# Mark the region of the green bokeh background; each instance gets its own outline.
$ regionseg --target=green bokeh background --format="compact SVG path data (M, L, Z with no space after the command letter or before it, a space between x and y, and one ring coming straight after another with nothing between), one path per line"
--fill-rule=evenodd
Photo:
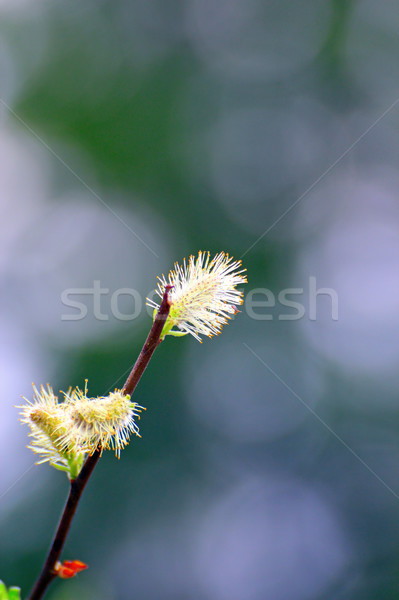
M191 337L163 342L137 390L137 402L148 408L140 423L142 438L133 440L119 462L109 453L101 461L82 501L63 557L85 560L91 568L73 581L53 584L49 600L119 600L130 598L189 600L393 600L399 597L399 458L397 268L398 252L398 108L398 10L394 2L226 0L72 2L0 2L1 95L3 232L5 265L1 267L4 374L1 391L4 410L0 466L0 577L9 585L20 585L26 594L38 573L68 488L63 476L44 465L28 470L33 461L14 408L20 393L29 396L31 379L62 389L88 381L91 395L103 394L122 383L145 338L151 322L144 309L134 321L92 319L88 324L61 320L66 310L60 299L63 289L92 287L94 279L110 289L134 288L144 297L175 261L203 249L244 258L250 289L308 288L309 277L317 277L318 286L336 290L341 318L332 322L328 298L320 297L319 318L310 323L304 292L305 316L299 320L281 320L281 305L271 311L273 319L252 318L247 306L219 337L199 344ZM109 295L104 295L103 313L110 315ZM129 297L120 311L130 313ZM7 247L8 231L16 233Z

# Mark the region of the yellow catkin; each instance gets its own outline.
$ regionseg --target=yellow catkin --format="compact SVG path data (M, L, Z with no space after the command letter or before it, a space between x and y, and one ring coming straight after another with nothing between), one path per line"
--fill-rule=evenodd
M235 287L248 282L241 261L236 261L226 253L220 252L211 260L209 252L200 251L196 257L191 255L188 260L184 259L182 266L176 263L166 278L163 274L159 279L156 293L162 298L167 284L173 286L169 294L169 300L171 307L167 323L172 327L176 326L181 331L192 335L201 342L201 335L211 337L220 333L222 328L233 315L237 313L237 306L243 303L243 293ZM153 300L147 299L147 305L155 309L159 309L159 304Z
M65 447L75 444L87 453L92 454L97 448L101 450L114 449L116 455L120 457L120 451L127 445L132 434L139 435L139 430L135 420L144 408L131 401L130 396L124 395L121 390L117 390L104 397L90 398L78 388L66 395L66 402L68 406L69 422L68 430L64 438Z
M49 462L57 466L68 466L68 461L82 455L92 454L97 449L104 450L113 449L118 458L122 449L127 445L132 434L139 435L138 427L135 421L143 408L135 403L131 402L130 396L123 394L121 390L116 390L105 397L89 398L87 394L87 382L84 390L74 388L62 393L64 397L63 402L59 402L51 387L34 388L33 402L27 400L25 405L21 407L21 421L29 425L33 442L28 447L42 456L40 462Z
M38 464L48 462L61 467L67 467L69 455L76 455L83 452L75 446L65 447L63 439L66 434L68 425L68 413L66 409L66 404L58 402L58 398L54 393L51 386L37 388L33 386L34 393L32 402L26 399L26 404L21 407L21 421L30 427L30 436L32 439L31 443L28 447L41 456Z

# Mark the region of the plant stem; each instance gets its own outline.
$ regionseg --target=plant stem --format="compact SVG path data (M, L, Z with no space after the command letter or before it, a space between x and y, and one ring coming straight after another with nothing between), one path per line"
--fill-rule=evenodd
M170 306L168 298L169 291L174 286L168 285L166 286L162 302L150 331L142 349L132 369L123 388L124 393L131 395L135 389L153 354L156 348L162 340L161 339L161 334L170 310Z
M39 600L43 595L50 582L57 576L54 569L61 553L81 496L86 485L101 455L101 451L97 451L87 459L77 478L71 481L69 494L60 520L49 552L41 573L35 584L29 597L29 600Z
M87 483L101 455L100 447L92 455L88 456L77 478L71 481L69 494L49 551L41 572L27 600L40 600L52 580L57 576L54 569L62 551L82 494ZM165 289L161 305L142 349L124 385L123 390L125 394L132 395L154 352L161 341L162 331L170 310L169 297L169 292L172 286L167 285Z

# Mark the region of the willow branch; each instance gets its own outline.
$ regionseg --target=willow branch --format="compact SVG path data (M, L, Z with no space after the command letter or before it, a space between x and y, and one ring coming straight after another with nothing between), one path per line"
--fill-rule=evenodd
M56 576L55 568L65 544L67 537L83 491L101 455L101 449L97 449L94 453L88 456L77 478L71 481L69 494L50 548L41 572L27 600L40 600L50 583ZM123 393L132 395L155 350L160 343L163 328L170 311L169 292L172 286L167 285L165 289L162 302L146 340L138 357L123 387Z
M34 586L28 600L37 600L41 599L50 582L57 576L54 569L62 551L74 516L77 509L80 498L87 483L101 455L101 451L97 450L92 455L88 457L77 478L71 481L69 494L46 560L43 566L41 573Z
M169 291L173 286L167 284L163 297L162 302L147 338L141 351L127 379L123 388L123 392L126 394L132 395L155 350L162 340L161 339L162 331L170 311L169 296Z

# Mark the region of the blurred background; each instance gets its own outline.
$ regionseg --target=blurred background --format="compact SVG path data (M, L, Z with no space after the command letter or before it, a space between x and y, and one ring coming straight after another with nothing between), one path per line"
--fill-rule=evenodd
M247 304L221 336L200 344L191 337L167 339L157 352L136 393L136 401L148 408L140 423L142 439L134 438L119 462L109 452L99 463L81 504L63 557L88 562L90 569L72 581L53 584L49 600L122 600L139 597L148 600L382 600L399 598L399 277L399 14L396 1L232 0L63 1L0 0L0 280L1 284L0 579L28 591L40 569L67 491L66 477L47 466L32 466L36 457L26 448L28 430L19 423L15 406L31 394L31 383L51 383L56 390L88 382L94 396L122 385L151 325L143 300L175 261L199 250L227 251L248 268Z

